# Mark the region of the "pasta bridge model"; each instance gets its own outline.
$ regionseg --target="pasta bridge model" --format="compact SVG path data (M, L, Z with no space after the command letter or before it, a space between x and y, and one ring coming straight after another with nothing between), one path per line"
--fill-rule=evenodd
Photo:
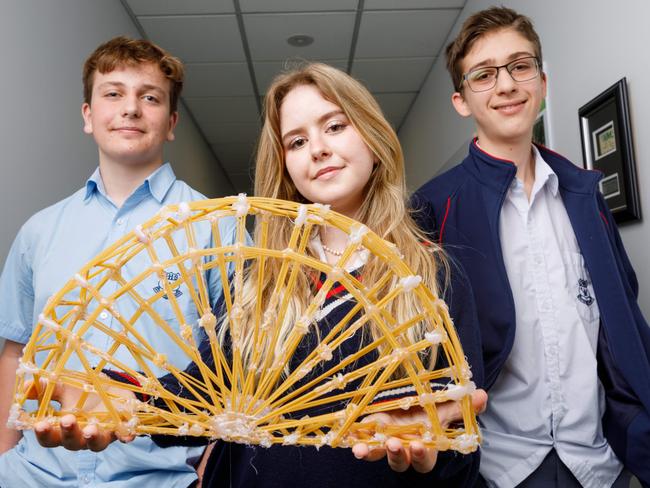
M82 391L73 410L82 425L93 422L107 429L136 434L192 435L265 446L274 444L348 447L361 440L375 447L394 435L406 442L418 437L429 447L466 453L478 448L480 434L470 402L475 386L445 303L431 292L405 264L397 248L358 223L317 204L304 205L278 200L241 196L185 203L165 208L89 262L50 299L40 315L20 363L8 425L27 430L44 418L56 424L64 413L51 397L57 383L72 386ZM323 225L339 228L348 235L348 245L334 266L317 258L313 240ZM361 420L369 414L421 407L429 421L403 425ZM452 399L461 402L462 420L447 427L438 422L437 405ZM25 388L30 379L39 390L39 403L26 399ZM364 282L364 269L381 269L381 277L374 283ZM273 247L281 230L290 236L287 246ZM245 228L254 224L256 241L252 243ZM88 409L89 398L100 398L98 408ZM174 354L162 354L161 340L168 344Z

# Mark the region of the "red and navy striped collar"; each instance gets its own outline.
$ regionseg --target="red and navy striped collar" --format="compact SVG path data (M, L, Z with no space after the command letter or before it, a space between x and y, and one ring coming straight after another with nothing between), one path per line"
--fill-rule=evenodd
M348 292L344 285L338 282L335 282L328 292L326 296L326 303L331 299L339 298L347 294ZM315 292L317 293L321 289L327 278L327 274L324 272L322 272L318 275L312 275L312 280ZM361 279L360 272L360 268L358 268L348 272L350 275L360 281Z

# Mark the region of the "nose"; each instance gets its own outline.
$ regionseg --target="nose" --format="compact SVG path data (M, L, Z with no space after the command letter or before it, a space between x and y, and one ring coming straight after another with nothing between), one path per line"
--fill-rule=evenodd
M506 92L510 92L516 89L517 84L512 77L504 65L498 68L496 82L496 86L495 90L502 93Z
M139 117L141 114L140 100L138 96L134 94L130 94L125 96L123 100L122 115L125 117L129 117L133 118L135 117Z
M324 137L319 134L312 134L310 138L310 147L312 159L315 162L321 161L328 158L331 154L331 152Z

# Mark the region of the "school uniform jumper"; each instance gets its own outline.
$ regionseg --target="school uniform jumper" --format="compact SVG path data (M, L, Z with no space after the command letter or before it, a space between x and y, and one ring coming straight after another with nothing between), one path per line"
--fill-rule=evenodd
M425 474L416 473L412 468L401 474L390 469L385 459L375 462L356 459L350 449L346 448L286 446L273 445L269 448L218 441L213 449L205 470L203 486L208 487L224 486L277 488L304 487L366 487L381 488L446 486L455 488L474 486L478 476L479 451L465 456L452 451L439 453L437 463L433 471ZM472 368L473 380L480 388L483 383L482 363L475 309L468 284L459 270L453 274L445 297L466 355ZM335 283L322 307L328 313L317 322L322 336L348 314L356 303L341 284ZM361 334L357 334L333 351L333 359L319 366L319 373L361 348ZM207 442L206 438L161 436L153 436L154 441L161 446L179 445L194 445ZM293 361L297 365L314 346L315 334L307 334L298 348ZM175 376L169 375L159 380L168 391L186 395ZM204 341L199 349L206 364L213 364L208 342ZM190 375L199 375L196 365L192 364L187 370ZM363 356L355 366L360 367L373 358ZM298 416L310 413L324 413L303 411ZM161 408L165 408L162 402L157 402Z
M598 375L606 395L606 407L602 420L603 431L609 444L623 464L646 485L650 485L650 393L650 331L637 303L638 285L634 271L627 256L615 223L598 188L599 172L582 170L563 157L543 147L538 147L540 154L558 178L559 190L593 286L600 313L597 353ZM470 145L469 154L461 164L425 184L413 197L416 220L442 244L451 257L463 266L472 284L480 324L484 363L485 383L488 390L495 382L512 349L516 326L514 301L504 262L499 234L499 218L506 194L516 174L516 167L512 162L498 159L481 150L474 141Z

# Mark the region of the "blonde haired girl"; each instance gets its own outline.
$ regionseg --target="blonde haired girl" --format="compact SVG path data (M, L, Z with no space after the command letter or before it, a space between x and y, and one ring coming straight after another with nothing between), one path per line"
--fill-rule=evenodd
M313 63L278 76L270 86L265 98L264 123L258 145L255 176L255 196L328 205L333 210L355 219L368 226L377 234L396 245L411 268L417 271L427 286L435 293L439 293L438 276L447 276L447 272L439 272L438 267L447 267L440 247L430 242L414 222L407 208L403 153L397 135L384 117L377 102L361 83L338 69L321 63ZM296 290L285 315L278 343L279 348L314 295L310 275L300 274ZM345 245L346 235L333 227L323 227L315 237L309 252L334 264ZM287 247L293 227L289 219L277 218L272 222L267 244L270 248L283 249ZM249 271L247 306L242 307L252 315L241 322L253 324L254 302L257 298L257 268L254 262ZM282 261L265 262L263 296L267 299L273 292ZM414 315L415 297L405 294L394 301L394 313L401 322ZM378 260L371 260L362 268L363 282L374 283L387 272ZM428 323L410 330L412 342L422 339ZM244 351L250 354L252 334L244 334ZM371 326L373 337L380 332ZM223 339L228 326L221 328Z
M477 383L482 383L482 368L475 315L471 295L456 273L449 274L440 248L428 240L415 224L407 208L403 154L397 137L370 93L358 82L343 72L327 65L314 63L281 75L275 79L266 95L263 126L257 153L255 190L256 196L330 205L331 209L359 220L381 236L397 245L407 262L433 291L452 290L455 295L445 294ZM351 451L323 446L320 450L278 445L266 448L221 442L216 442L206 466L203 486L321 487L330 486L417 487L443 483L447 486L472 486L478 474L478 454L463 456L454 453L437 453L414 440L406 450L399 439L388 439L385 449L371 450L359 443ZM112 437L90 425L83 432L71 421L72 427L63 429L67 440L63 443L60 432L47 428L38 435L44 444L81 448L103 449ZM348 236L335 228L322 226L311 242L309 252L321 260L336 263ZM302 275L281 325L280 336L286 336L315 293L310 276ZM284 219L271 220L267 247L286 249L292 225ZM364 282L372 283L386 273L380 264L371 259L365 264L359 258L347 271L361 275ZM370 416L388 423L410 423L427 419L418 409ZM342 298L317 323L317 329L325 328L351 309L353 302ZM265 299L271 294L279 269L276 263L266 261L263 285ZM460 417L457 404L441 405L438 410L443 425ZM393 305L397 318L412 316L409 312L416 305L406 296ZM201 442L202 438L165 437L156 441L170 445L185 442ZM241 337L245 359L251 357L251 335L244 332ZM253 262L247 270L246 284L257 283L257 265ZM479 390L474 397L475 408L481 409L485 402L485 393ZM251 314L256 294L250 293L243 312ZM429 325L424 322L411 339L416 340L423 335ZM228 342L228 323L224 323L219 334L223 341ZM447 286L439 287L438 276L449 276ZM345 346L359 349L364 341L363 337L355 344ZM385 457L388 463L367 463ZM372 324L368 332L375 335ZM171 381L163 380L172 389Z

